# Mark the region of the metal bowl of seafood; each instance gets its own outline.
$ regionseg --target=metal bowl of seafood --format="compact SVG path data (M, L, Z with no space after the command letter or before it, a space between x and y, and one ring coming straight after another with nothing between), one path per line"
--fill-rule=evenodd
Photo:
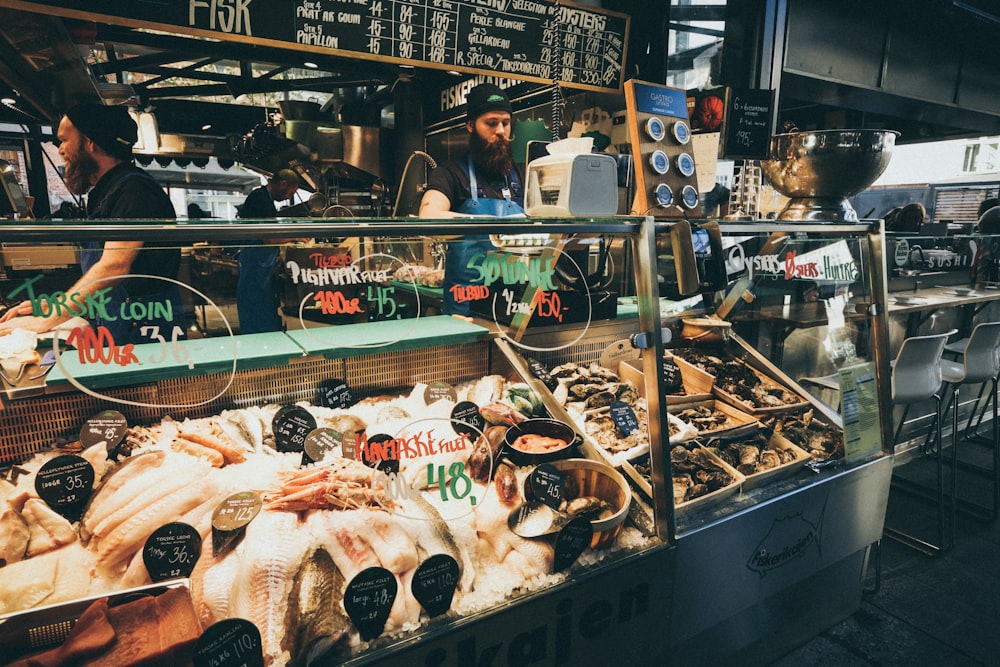
M778 220L795 221L847 221L853 211L846 198L864 190L884 172L890 161L898 132L890 130L843 129L781 134L771 137L769 158L760 162L763 175L777 191L792 199L778 216Z
M519 465L533 465L565 458L574 454L580 441L578 434L567 424L557 420L545 418L534 418L525 420L508 428L504 438L505 452L513 462Z
M631 503L631 490L624 476L609 465L588 459L573 458L556 461L551 464L563 475L564 495L568 506L587 507L586 510L574 510L578 513L590 512L593 534L590 545L592 549L606 548L612 544L621 532Z

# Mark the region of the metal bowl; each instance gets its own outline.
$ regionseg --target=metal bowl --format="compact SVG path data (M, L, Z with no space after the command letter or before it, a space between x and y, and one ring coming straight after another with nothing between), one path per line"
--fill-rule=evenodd
M519 465L531 465L566 458L573 455L580 439L572 427L565 423L557 420L545 418L529 419L509 427L505 433L505 451L512 461ZM544 451L533 451L521 449L517 445L518 438L529 434L538 435L563 441L565 445Z
M845 199L866 189L884 172L890 161L898 132L890 130L855 130L846 129L780 134L771 138L769 159L761 161L762 173L776 190L792 200L778 216L779 220L839 221L852 219L853 209Z

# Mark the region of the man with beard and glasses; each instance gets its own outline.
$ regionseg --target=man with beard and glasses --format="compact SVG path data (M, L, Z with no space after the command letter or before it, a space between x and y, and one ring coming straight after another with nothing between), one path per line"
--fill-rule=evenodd
M185 337L184 316L178 285L170 281L177 278L181 255L179 247L144 248L142 241L94 241L83 244L80 257L82 276L66 293L64 305L26 301L10 308L0 319L0 336L16 328L45 332L77 315L87 315L92 326L106 328L118 345L156 341L158 336L168 340ZM86 207L87 217L94 220L117 219L132 221L175 219L175 212L168 196L152 177L132 163L132 148L137 140L137 127L125 107L86 103L70 108L61 120L57 132L59 152L65 163L65 183L70 192L79 195L89 193ZM71 305L88 303L92 304L84 313ZM143 313L153 315L139 320L130 318Z
M444 218L468 216L523 217L523 178L514 165L511 148L512 107L505 93L497 86L483 83L468 92L466 129L469 133L469 151L463 158L440 164L430 175L419 209L420 218ZM478 281L479 272L468 265L478 263L486 253L493 249L488 236L466 236L449 242L445 262L443 309L445 314L467 316L471 313L471 301L464 297L465 288L482 282Z

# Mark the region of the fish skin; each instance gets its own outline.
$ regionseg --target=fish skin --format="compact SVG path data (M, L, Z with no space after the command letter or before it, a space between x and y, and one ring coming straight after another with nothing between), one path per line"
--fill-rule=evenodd
M413 498L407 501L400 512L414 519L408 527L408 531L415 541L421 553L421 561L435 554L445 554L453 558L461 566L461 576L458 589L463 592L471 591L476 577L475 559L465 549L461 549L448 525L442 518L436 508L420 495L416 494Z
M68 520L54 511L42 500L35 498L28 498L25 503L21 513L31 530L31 538L29 542L27 553L29 558L77 540L77 534Z
M307 665L330 650L338 641L350 631L352 624L341 603L346 583L343 575L324 548L317 548L301 565L294 578L284 626L292 631L286 633L286 648L294 658L291 666Z
M220 428L231 440L249 450L258 453L262 452L264 440L264 426L257 415L243 409L225 410L220 415L217 423Z
M287 629L284 624L289 597L295 574L313 545L312 536L303 526L297 514L286 512L271 512L266 510L259 513L246 528L246 536L235 550L240 564L230 601L230 614L252 621L260 631L267 663L276 665L287 664L291 657L282 649L282 641Z
M3 566L15 563L23 559L28 550L31 534L29 527L23 516L12 507L7 506L0 516L0 560Z

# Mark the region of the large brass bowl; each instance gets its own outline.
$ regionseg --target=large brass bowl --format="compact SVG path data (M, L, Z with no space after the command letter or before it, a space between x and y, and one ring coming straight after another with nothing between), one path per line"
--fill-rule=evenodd
M865 190L886 170L891 158L898 132L890 130L859 130L846 129L780 134L771 138L769 159L761 160L761 169L764 176L777 191L792 199L778 217L780 221L850 221L858 219L846 198Z

